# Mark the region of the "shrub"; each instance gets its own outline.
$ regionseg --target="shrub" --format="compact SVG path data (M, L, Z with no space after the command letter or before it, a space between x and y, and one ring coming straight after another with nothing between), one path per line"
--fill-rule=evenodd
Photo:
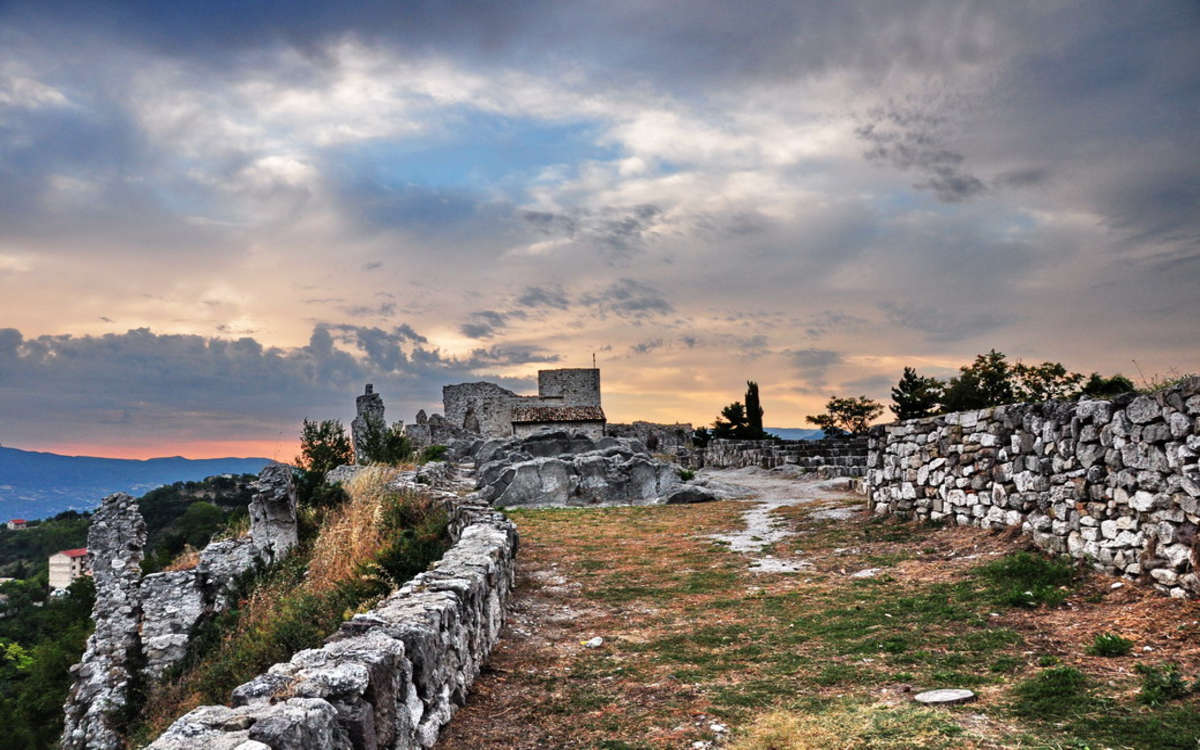
M1033 553L1022 551L976 568L976 574L987 581L994 601L1004 605L1034 608L1040 605L1056 606L1065 600L1067 593L1063 588L1072 583L1075 577L1075 569L1067 559L1049 559Z
M1063 666L1044 670L1034 677L1017 684L1012 691L1016 699L1014 709L1017 714L1028 717L1040 718L1048 716L1060 716L1068 712L1074 703L1087 695L1087 679L1083 673L1073 667Z
M695 471L688 469L682 468L678 470L678 474L679 478L683 481L689 481L695 478Z
M363 454L369 462L390 465L394 465L411 460L413 451L411 441L404 435L402 424L397 423L390 427L380 421L369 420L363 438L363 443L360 447Z
M443 445L430 445L425 447L421 453L420 458L420 462L439 461L444 460L448 450L447 446Z
M1093 642L1086 651L1090 655L1108 657L1124 656L1131 652L1133 641L1112 633L1105 632L1096 635Z
M427 498L408 493L396 493L390 495L383 501L380 523L389 542L377 555L373 565L368 566L393 585L399 585L421 572L442 555L449 546L448 516L445 510Z
M1185 682L1176 664L1169 663L1159 666L1140 664L1136 665L1136 670L1142 677L1142 685L1138 695L1138 700L1146 705L1157 706L1172 700L1186 696L1191 690Z

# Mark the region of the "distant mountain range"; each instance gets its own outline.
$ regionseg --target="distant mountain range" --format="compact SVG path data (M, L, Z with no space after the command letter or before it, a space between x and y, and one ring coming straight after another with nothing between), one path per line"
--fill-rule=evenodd
M173 457L139 460L70 456L0 447L0 523L12 518L39 519L52 516L66 510L92 510L108 493L125 492L137 497L156 487L181 481L196 481L212 475L258 473L270 460L265 458L238 458L192 459Z
M817 440L823 438L824 434L822 430L818 429L794 428L787 428L765 427L766 432L785 440Z

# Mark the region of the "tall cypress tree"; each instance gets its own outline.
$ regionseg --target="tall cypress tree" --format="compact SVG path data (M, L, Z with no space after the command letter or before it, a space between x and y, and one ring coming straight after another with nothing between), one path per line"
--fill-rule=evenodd
M763 428L763 410L760 404L758 384L753 381L747 381L747 389L745 397L745 404L747 421L746 438L756 440L763 439L765 435Z

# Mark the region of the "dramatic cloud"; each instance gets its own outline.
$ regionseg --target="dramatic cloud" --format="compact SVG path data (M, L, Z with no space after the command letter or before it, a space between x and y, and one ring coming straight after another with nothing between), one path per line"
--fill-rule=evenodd
M811 388L819 388L825 385L830 368L843 363L843 357L841 353L834 351L822 349L809 348L802 350L791 350L784 352L802 379L804 386Z
M200 5L15 1L0 6L0 384L6 443L41 447L126 442L131 432L168 436L290 433L297 417L346 411L366 378L395 395L398 417L436 404L441 383L484 375L527 386L541 365L584 366L599 353L610 417L706 421L755 377L774 425L801 424L831 392L871 389L897 378L905 363L944 373L993 346L1024 360L1061 360L1075 370L1115 372L1135 358L1150 374L1200 370L1194 330L1200 311L1200 128L1197 124L1200 6L1187 1L960 5L944 1L689 3L686 14L654 3L433 3L255 6L215 13Z
M580 299L583 304L592 307L601 315L611 313L625 318L638 319L672 313L674 308L659 290L646 283L627 278L623 278L599 292L585 295Z

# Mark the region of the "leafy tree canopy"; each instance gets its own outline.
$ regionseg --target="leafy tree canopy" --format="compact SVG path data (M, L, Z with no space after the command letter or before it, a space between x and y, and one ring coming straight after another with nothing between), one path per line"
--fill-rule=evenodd
M865 433L873 420L883 413L884 408L882 404L869 398L865 396L841 398L832 396L826 405L826 412L819 415L806 417L806 421L819 427L830 437L851 434L856 435Z
M302 426L301 439L301 454L294 459L297 465L305 472L316 474L323 478L326 473L339 465L354 463L354 455L351 443L341 422L337 420L328 420L318 421L305 419Z

